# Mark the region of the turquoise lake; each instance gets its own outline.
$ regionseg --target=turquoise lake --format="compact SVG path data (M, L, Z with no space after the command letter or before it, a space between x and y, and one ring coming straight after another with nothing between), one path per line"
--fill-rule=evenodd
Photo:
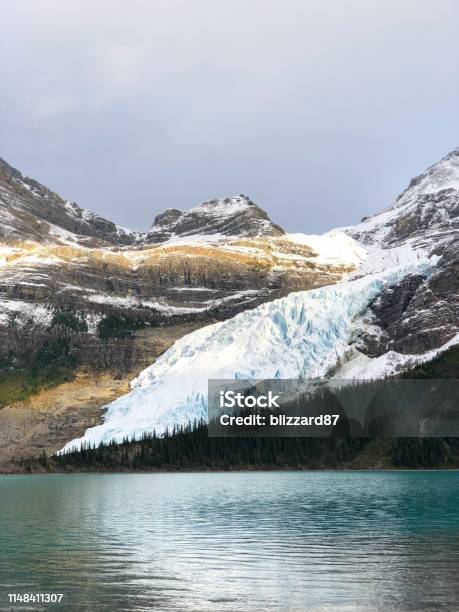
M459 472L266 472L262 473L218 473L15 476L0 477L0 610L188 610L192 611L239 610L348 610L459 610ZM62 604L8 604L8 593L64 593Z

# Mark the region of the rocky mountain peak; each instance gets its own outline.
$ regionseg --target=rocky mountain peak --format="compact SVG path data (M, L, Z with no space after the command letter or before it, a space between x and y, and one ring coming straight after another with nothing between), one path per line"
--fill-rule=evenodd
M459 147L449 153L439 161L429 167L422 173L411 180L408 186L398 197L393 207L398 207L407 204L413 197L423 195L437 193L446 189L459 190Z
M154 222L146 237L146 241L152 243L160 243L175 237L180 237L200 235L246 236L244 237L284 235L284 231L281 227L271 221L267 213L253 202L248 196L241 194L236 196L210 200L202 203L188 210L183 211L173 208L167 209L155 218Z
M152 225L152 228L157 227L167 227L171 225L177 221L179 217L183 214L183 211L173 208L168 208L161 213L156 216Z
M438 162L430 166L422 173L411 180L407 188L401 193L393 204L380 213L364 218L360 224L348 229L349 233L355 238L366 244L379 244L385 247L400 245L406 242L436 248L457 239L457 232L459 228L459 148L456 148Z

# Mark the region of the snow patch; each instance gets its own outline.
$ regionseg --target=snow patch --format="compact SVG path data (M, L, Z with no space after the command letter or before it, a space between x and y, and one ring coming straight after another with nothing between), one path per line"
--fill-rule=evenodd
M119 307L126 307L149 308L166 315L183 314L193 314L206 311L212 308L220 306L232 301L258 296L260 292L257 290L243 290L218 299L204 301L202 306L190 307L185 307L168 304L166 301L146 300L134 297L110 296L103 294L94 294L86 296L86 300L99 304L106 304Z
M11 324L14 317L14 324L22 325L31 321L37 324L45 326L49 325L53 316L51 311L47 308L39 304L31 303L20 300L8 300L2 299L0 302L0 325L7 325Z
M322 235L288 234L287 239L295 243L311 247L317 254L316 263L332 265L349 265L358 266L367 256L367 251L355 240L351 236L339 231L331 231Z

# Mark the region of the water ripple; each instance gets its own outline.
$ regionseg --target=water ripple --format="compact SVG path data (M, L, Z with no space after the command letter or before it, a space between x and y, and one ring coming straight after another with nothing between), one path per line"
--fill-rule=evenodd
M0 610L6 603L5 592L65 592L66 610L234 610L412 610L457 609L459 600L459 512L459 489L457 472L420 473L241 473L0 477Z

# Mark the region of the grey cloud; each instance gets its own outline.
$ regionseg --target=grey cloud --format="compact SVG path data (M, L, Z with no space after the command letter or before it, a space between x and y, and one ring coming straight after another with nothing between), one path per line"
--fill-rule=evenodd
M0 48L2 157L77 203L130 227L147 228L156 214L166 207L185 208L215 196L246 193L269 212L273 219L292 231L316 232L357 221L360 217L389 205L410 178L458 144L458 5L454 0L369 3L364 0L276 0L216 2L212 0L77 0L0 0Z

